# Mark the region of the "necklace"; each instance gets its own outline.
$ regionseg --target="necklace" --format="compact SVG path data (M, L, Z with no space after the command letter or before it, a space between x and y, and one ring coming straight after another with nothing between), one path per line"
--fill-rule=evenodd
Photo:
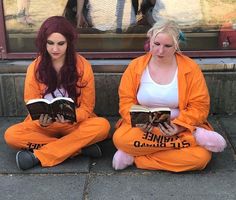
M63 89L58 88L53 92L51 94L53 97L54 98L61 96L61 97L65 97L66 95L66 91L62 88Z

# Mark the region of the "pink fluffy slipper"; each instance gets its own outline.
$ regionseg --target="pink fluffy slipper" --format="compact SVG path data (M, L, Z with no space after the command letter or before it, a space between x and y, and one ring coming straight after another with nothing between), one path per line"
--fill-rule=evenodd
M124 169L133 164L134 160L134 157L120 150L117 150L113 158L112 165L115 170L120 170Z
M225 139L218 133L213 131L209 131L209 130L203 128L197 127L194 133L194 134L197 144L205 148L210 151L215 152L221 152L225 149L227 145Z

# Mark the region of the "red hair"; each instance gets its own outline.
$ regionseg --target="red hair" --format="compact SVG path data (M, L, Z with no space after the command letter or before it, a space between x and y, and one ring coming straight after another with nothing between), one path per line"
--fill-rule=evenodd
M77 36L77 32L73 25L67 20L61 16L53 16L44 21L39 30L36 40L36 46L38 50L40 57L40 62L36 72L36 76L39 82L43 83L48 87L43 95L44 96L47 94L52 93L56 88L63 87L67 91L69 96L77 102L76 98L81 94L76 92L81 90L76 90L77 87L82 87L77 85L77 81L81 78L83 72L78 72L76 68L76 53L74 45L76 42ZM67 47L65 55L65 59L64 64L61 69L59 73L60 80L58 80L56 71L53 67L52 61L46 47L48 37L53 33L59 33L63 35L66 39L67 43Z

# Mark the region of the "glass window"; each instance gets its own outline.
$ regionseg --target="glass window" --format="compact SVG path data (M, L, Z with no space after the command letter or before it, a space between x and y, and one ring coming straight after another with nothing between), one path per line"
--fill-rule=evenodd
M192 51L236 49L236 0L140 0L60 0L54 1L32 0L3 0L4 15L6 30L7 44L9 52L35 52L34 40L38 29L43 21L50 16L57 15L63 15L77 27L79 35L77 47L79 52L139 52L143 51L143 45L146 38L146 33L153 23L163 18L169 18L177 21L185 34L188 41L180 47L185 51Z

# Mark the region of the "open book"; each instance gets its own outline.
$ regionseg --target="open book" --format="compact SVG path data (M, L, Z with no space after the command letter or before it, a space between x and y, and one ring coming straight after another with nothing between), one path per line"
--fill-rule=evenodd
M137 124L143 124L150 123L154 126L157 127L159 123L160 123L168 122L166 123L170 124L170 116L171 112L170 108L166 107L153 108L149 108L144 106L138 105L132 105L131 110L130 108L131 122L132 127L136 127Z
M50 101L46 99L35 99L29 100L26 104L27 109L31 116L32 120L35 120L39 119L41 114L48 114L53 120L54 122L57 115L58 114L63 115L64 117L64 119L69 120L72 122L76 122L76 118L75 105L74 101L70 98L64 97L57 97Z

